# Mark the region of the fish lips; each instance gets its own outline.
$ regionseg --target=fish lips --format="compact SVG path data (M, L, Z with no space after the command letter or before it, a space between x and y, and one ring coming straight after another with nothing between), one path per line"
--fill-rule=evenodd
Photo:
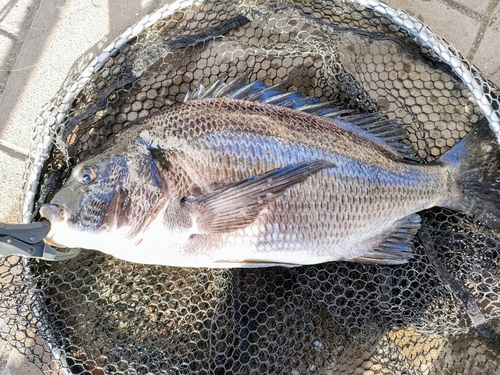
M44 239L44 242L50 245L61 247L65 246L57 242L54 238L55 233L54 229L54 225L58 223L62 223L66 222L71 215L71 211L65 207L60 205L50 204L44 204L40 209L40 215L48 220L51 224L51 229Z

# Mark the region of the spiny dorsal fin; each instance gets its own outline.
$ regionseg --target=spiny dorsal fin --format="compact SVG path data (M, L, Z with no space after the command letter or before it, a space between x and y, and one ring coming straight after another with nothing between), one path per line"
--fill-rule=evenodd
M186 95L185 101L225 97L232 99L256 102L290 108L314 115L332 119L336 125L350 131L355 132L368 139L378 144L394 154L409 159L416 159L415 149L407 142L408 135L403 127L396 120L391 120L379 113L355 114L348 110L339 109L330 102L321 102L316 98L305 95L298 91L287 92L285 88L286 81L272 86L266 85L262 79L246 83L251 72L248 72L225 84L227 74L224 74L206 88L199 83L193 92L189 91Z

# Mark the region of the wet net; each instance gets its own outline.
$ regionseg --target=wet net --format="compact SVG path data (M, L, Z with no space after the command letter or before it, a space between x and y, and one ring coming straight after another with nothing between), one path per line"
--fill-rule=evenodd
M13 257L0 259L0 315L2 336L48 374L493 374L500 372L500 240L494 231L464 216L448 210L437 208L422 212L423 228L414 241L414 259L402 266L377 266L339 262L293 268L231 269L188 269L128 263L94 251L82 251L77 258L59 263ZM483 117L498 131L498 90L452 47L418 22L378 2L324 1L216 1L179 2L162 8L125 32L69 80L37 119L32 151L27 163L22 209L23 221L35 220L39 206L59 187L72 166L135 120L180 102L200 81L205 87L226 73L229 80L249 72L249 80L261 79L268 85L287 81L289 88L359 113L380 112L404 125L422 164L437 158L466 134Z

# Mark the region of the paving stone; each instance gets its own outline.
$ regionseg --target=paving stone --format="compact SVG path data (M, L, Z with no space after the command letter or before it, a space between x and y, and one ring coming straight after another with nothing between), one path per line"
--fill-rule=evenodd
M445 39L450 43L464 55L467 55L473 44L480 26L479 21L448 6L436 0L386 0L385 2L395 8L401 9L430 28L435 34Z
M21 38L29 28L34 14L38 8L40 1L38 0L18 0L14 1L10 0L0 0L0 29L8 32Z
M10 70L13 65L15 61L15 58L12 58L12 52L16 46L16 41L14 37L9 34L3 33L0 28L0 96L1 96L10 73Z
M499 86L500 84L500 66L498 56L498 52L500 48L500 4L495 9L492 17L481 40L473 61L483 74Z
M5 88L8 79L18 57L23 42L30 29L34 16L39 6L41 0L20 0L16 1L0 0L0 98Z
M11 352L11 348L6 342L6 341L0 339L0 373L3 373L4 369L7 367L7 363Z
M21 188L22 174L24 170L24 157L15 154L6 148L2 148L0 143L0 189L1 193L0 206L0 222L16 223L17 217L17 208L19 200L21 196Z
M4 368L0 367L0 375L43 375L43 372L37 367L33 364L27 360L25 356L15 349L14 349L7 344L2 354L9 354Z
M450 2L456 4L460 7L462 7L466 9L469 9L482 14L485 13L491 1L487 0L454 0Z

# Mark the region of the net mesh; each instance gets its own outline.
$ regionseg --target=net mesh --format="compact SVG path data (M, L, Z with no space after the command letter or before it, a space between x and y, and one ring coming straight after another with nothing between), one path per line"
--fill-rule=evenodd
M493 342L500 331L500 242L495 232L462 215L439 207L421 213L426 233L415 238L415 257L404 266L377 266L340 262L293 268L233 269L189 269L128 263L94 251L82 251L77 258L60 263L11 257L0 259L2 336L48 374L325 374L335 373L358 374L497 374L500 368L500 347ZM464 136L485 113L493 127L498 108L498 90L450 46L438 38L430 42L422 38L421 30L406 23L399 27L390 8L377 4L379 11L347 1L216 1L177 4L161 9L126 32L61 89L38 119L31 156L27 163L24 208L25 221L60 186L70 167L135 120L179 102L200 82L206 86L225 73L231 79L250 71L250 80L263 79L267 85L288 81L290 88L360 113L379 112L399 121L410 132L410 139L423 163L435 159ZM441 42L447 50L433 48ZM470 85L481 88L479 95Z

